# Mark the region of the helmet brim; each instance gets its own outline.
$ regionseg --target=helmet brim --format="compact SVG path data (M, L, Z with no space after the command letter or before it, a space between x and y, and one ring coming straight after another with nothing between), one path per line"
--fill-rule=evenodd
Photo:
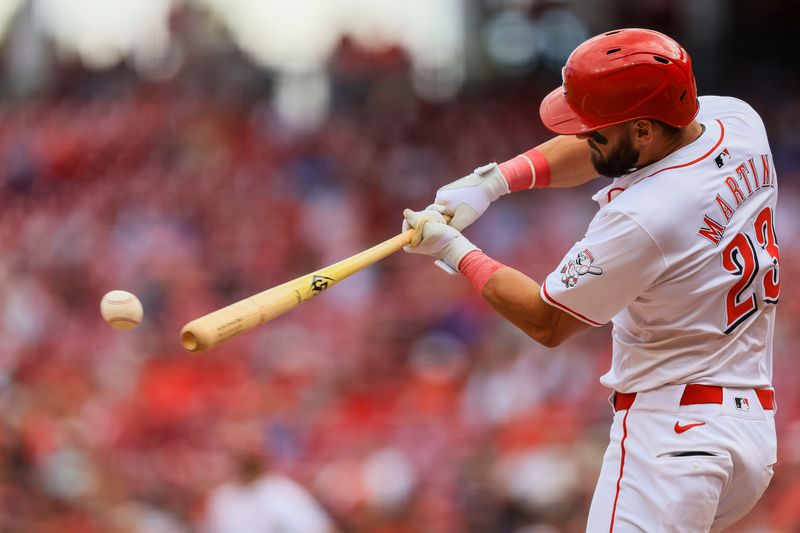
M562 135L575 135L589 132L599 129L586 124L580 117L569 105L566 100L562 86L558 87L547 95L542 101L539 112L541 120L546 128L555 133Z

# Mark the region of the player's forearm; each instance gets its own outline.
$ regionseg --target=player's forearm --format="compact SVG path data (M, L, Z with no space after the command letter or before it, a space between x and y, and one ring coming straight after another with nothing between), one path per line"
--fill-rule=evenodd
M540 188L544 187L553 188L574 187L592 180L598 176L597 172L594 168L591 161L590 149L585 141L580 140L573 136L557 136L514 158L500 164L500 170L506 178L511 192L533 188Z
M572 187L588 182L598 174L592 166L590 150L586 142L580 140L573 136L558 136L501 164L491 163L475 169L472 173L442 187L437 192L433 203L442 207L451 218L450 225L460 231L478 219L494 201L509 193L534 188L557 187Z
M533 339L546 347L555 347L574 334L587 328L586 325L542 301L539 294L539 283L511 267L502 266L493 272L483 286L482 295L497 312Z
M591 161L591 151L586 141L578 139L574 136L557 136L536 148L543 153L550 167L551 177L550 187L572 187L581 185L597 178L598 174Z

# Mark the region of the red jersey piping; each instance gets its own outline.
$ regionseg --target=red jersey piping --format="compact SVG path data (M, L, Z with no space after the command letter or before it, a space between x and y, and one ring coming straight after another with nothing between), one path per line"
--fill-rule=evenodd
M591 325L597 327L604 325L592 320L581 314L573 310L567 306L555 300L548 292L546 288L546 279L542 284L542 292L545 297L545 301L561 309Z
M719 139L716 143L708 152L696 159L689 162L664 168L657 171L645 177L651 177L661 172L674 169L686 167L692 165L701 161L709 156L714 153L721 144L723 142L725 133L724 125L721 120L715 119L719 125L721 130Z
M627 410L623 420L623 436L621 440L621 452L620 471L616 486L616 491L612 511L609 533L613 533L615 517L622 479L626 453L625 448L625 441L627 437L627 427L626 422L630 410Z
M696 159L689 162L664 168L657 171L647 176L638 179L628 186L632 185L644 179L651 177L664 171L690 166L701 161L714 153L724 140L724 133L725 135L724 124L719 119L715 119L719 125L721 130L719 139L716 143L708 152ZM614 190L625 191L626 187L612 187L607 193L608 204L612 201L611 194Z

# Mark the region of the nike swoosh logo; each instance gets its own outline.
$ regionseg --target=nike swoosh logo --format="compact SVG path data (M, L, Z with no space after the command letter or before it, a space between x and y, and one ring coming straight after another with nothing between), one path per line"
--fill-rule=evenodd
M705 425L705 423L697 423L682 425L679 424L679 422L676 422L674 427L674 431L679 434L684 432L692 428L700 426Z

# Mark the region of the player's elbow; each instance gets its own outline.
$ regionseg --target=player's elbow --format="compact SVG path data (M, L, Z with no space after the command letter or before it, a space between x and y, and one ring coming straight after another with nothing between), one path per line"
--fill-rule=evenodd
M520 319L516 317L510 321L515 325L529 337L538 343L548 348L553 348L558 346L565 341L565 337L559 333L557 329L550 327L546 324L538 323L530 320Z
M555 331L551 330L538 329L534 331L527 331L528 336L540 344L548 348L554 348L560 346L565 341L567 337L559 334Z
M531 320L530 317L511 316L507 316L510 322L516 326L529 337L538 343L546 347L551 348L558 347L566 338L555 329L547 325Z
M531 338L547 348L554 348L559 346L574 335L589 328L587 324L561 311L555 310L548 320L543 323L534 324L529 322L523 329Z
M555 348L561 345L567 338L552 337L552 336L540 341L542 345L548 348Z

